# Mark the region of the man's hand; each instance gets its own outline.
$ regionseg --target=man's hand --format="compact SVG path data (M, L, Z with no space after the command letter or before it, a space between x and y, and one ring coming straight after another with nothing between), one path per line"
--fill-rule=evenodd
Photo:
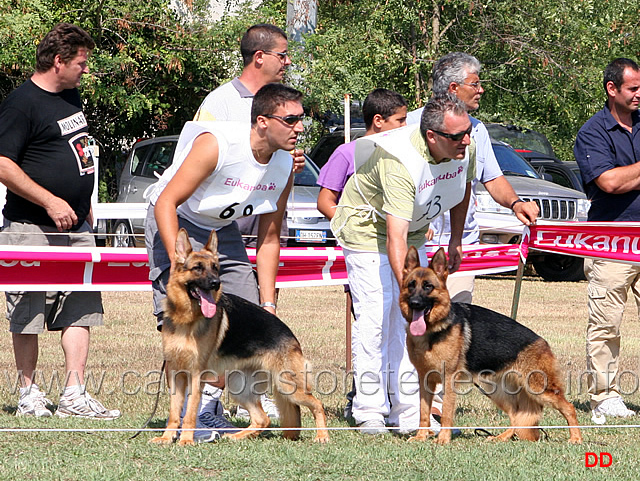
M47 213L54 222L59 232L71 229L78 221L76 214L66 201L58 197L53 196L49 202L45 207Z
M290 152L293 158L293 167L292 169L294 174L300 173L304 170L305 160L304 151L301 149L296 149Z
M533 201L527 202L517 202L513 207L513 211L516 216L524 225L528 226L536 224L536 221L539 214L539 208L537 204Z
M452 274L458 270L461 264L462 258L462 246L459 244L449 243L448 254L449 252L448 266L449 274Z

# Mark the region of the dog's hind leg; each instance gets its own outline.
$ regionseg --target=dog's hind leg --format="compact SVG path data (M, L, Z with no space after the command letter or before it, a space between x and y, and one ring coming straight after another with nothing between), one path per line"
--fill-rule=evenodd
M573 444L582 444L582 438L581 433L578 427L578 422L575 408L571 403L566 400L564 393L564 385L560 378L556 360L547 344L545 343L546 348L544 354L539 357L537 369L534 374L529 374L527 386L528 390L536 400L538 402L544 405L550 405L560 412L567 422L569 427L570 435L569 442Z
M289 364L292 369L281 371L275 379L275 390L274 394L280 414L282 427L290 428L301 427L300 406L305 406L311 411L316 425L316 436L313 442L326 443L330 440L326 424L326 415L322 403L311 394L312 386L309 378L311 374L311 366L300 356L294 362L293 366ZM290 439L298 439L299 431L284 431L283 436ZM296 356L295 350L290 356L290 360Z
M274 400L278 409L280 417L280 424L283 429L283 437L292 440L297 440L300 434L300 430L292 429L301 427L301 411L300 406L292 402L289 396L283 395L276 391L274 394Z
M528 393L522 392L515 396L518 398L517 405L517 410L513 415L512 425L516 427L515 433L520 440L529 441L538 441L540 438L540 431L537 427L542 416L543 406L536 400L530 397ZM517 427L523 427L519 429Z
M236 433L224 435L226 437L235 440L239 440L247 438L254 438L260 435L264 430L270 426L270 419L261 406L259 397L256 397L250 401L246 399L240 403L248 412L250 416L250 425L246 428Z
M236 370L232 376L227 375L227 387L228 391L236 402L248 411L250 418L250 425L246 428L234 434L226 434L225 437L236 440L248 438L255 438L265 429L269 427L270 423L269 417L264 411L261 405L260 396L256 391L257 384L261 386L264 381L263 377L257 376L252 372Z
M539 396L540 400L558 410L566 420L568 424L570 434L569 443L576 444L582 444L582 437L578 424L577 416L574 405L566 400L563 390L559 389L547 389L544 393Z

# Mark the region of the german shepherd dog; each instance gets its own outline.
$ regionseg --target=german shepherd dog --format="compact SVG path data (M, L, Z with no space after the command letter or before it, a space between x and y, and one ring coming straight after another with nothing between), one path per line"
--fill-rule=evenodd
M300 405L311 409L317 429L316 442L325 443L329 440L324 409L321 402L312 395L307 376L311 375L310 367L303 356L299 342L291 331L280 319L258 306L232 294L223 294L220 282L216 232L212 231L205 248L198 252L193 251L186 230L180 229L176 242L175 265L168 282L162 340L170 394L170 412L167 428L162 436L150 440L156 443L171 443L180 423L180 415L185 397L190 392L179 441L180 446L193 444L193 431L201 398L200 383L204 374L223 375L227 372L233 372L227 378L227 386L232 397L249 412L251 421L247 428L225 437L236 439L255 437L271 423L260 402L260 396L272 387L275 402L280 414L281 428L301 428ZM300 430L284 430L284 438L298 439Z
M446 256L442 248L436 252L428 268L420 267L417 249L411 247L406 255L400 299L400 305L403 315L408 322L407 337L408 354L417 371L420 382L420 428L411 441L422 440L435 434L429 429L432 399L438 382L443 383L442 427L453 427L456 402L456 390L461 391L461 383L471 381L510 417L511 427L492 440L505 441L517 436L520 440L539 440L539 428L518 429L518 427L538 426L544 405L551 405L563 415L569 425L570 443L580 444L582 439L574 406L565 399L563 386L555 358L547 342L532 331L509 317L479 306L461 303L451 303L446 286L448 273ZM441 429L436 441L440 445L451 441L451 429Z

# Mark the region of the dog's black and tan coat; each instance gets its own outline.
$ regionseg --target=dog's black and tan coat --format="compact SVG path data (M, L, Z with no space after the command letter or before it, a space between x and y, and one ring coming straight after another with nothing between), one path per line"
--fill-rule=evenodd
M547 342L528 328L508 317L480 306L451 302L446 287L448 273L446 256L443 249L439 249L428 267L420 267L418 254L415 248L410 248L405 261L403 283L400 296L400 304L403 315L408 322L407 345L409 356L417 371L420 382L420 429L411 440L422 440L434 434L429 428L432 402L437 383L443 383L442 427L452 427L456 403L456 392L464 391L471 381L510 417L511 428L492 439L505 441L515 436L524 440L539 440L538 428L517 429L521 427L538 425L544 405L551 405L563 415L569 425L570 443L581 443L582 439L574 406L565 399L563 386L555 358ZM436 442L442 445L451 441L451 430L442 428Z
M179 444L193 444L193 431L201 397L200 383L204 374L224 376L227 372L227 387L233 398L250 413L251 423L247 428L226 437L237 439L256 436L271 423L260 402L261 394L271 389L280 417L282 428L297 428L301 427L300 406L307 406L313 414L317 429L316 442L328 442L325 413L321 402L311 394L310 367L304 357L299 343L289 328L279 319L258 306L232 294L223 294L220 282L216 232L212 231L207 244L200 252L193 251L186 231L181 228L176 243L176 261L167 286L162 341L170 392L170 412L167 428L162 436L151 440L157 443L171 443L180 423L180 414L187 391L191 393L183 421ZM300 430L283 430L283 436L290 439L298 439Z

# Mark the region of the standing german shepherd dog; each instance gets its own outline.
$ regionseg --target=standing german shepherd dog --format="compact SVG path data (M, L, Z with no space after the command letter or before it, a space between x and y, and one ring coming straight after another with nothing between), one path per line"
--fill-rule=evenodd
M428 268L420 267L418 253L412 246L406 255L400 299L401 311L408 322L407 345L409 356L417 371L420 382L420 429L411 440L423 440L434 434L429 428L432 399L438 382L442 382L444 389L442 416L442 427L452 427L456 404L456 389L460 391L460 383L471 381L500 408L508 414L512 427L493 439L505 442L515 436L524 440L539 440L538 428L517 429L518 427L537 426L541 417L544 405L550 405L559 411L568 422L570 434L569 442L577 444L582 442L575 409L566 399L556 360L547 342L532 331L509 317L479 306L461 303L451 303L446 286L448 273L446 256L442 248L437 251ZM441 429L436 442L443 445L451 441L451 429Z
M307 376L311 376L310 367L303 356L299 342L289 328L275 316L258 306L232 294L223 294L221 290L216 232L212 231L204 250L193 252L186 230L181 229L177 237L175 253L176 261L168 283L162 339L170 392L170 412L167 428L162 436L150 440L156 443L171 443L180 423L180 415L186 394L190 392L179 441L181 445L193 444L193 431L201 398L200 385L203 374L225 375L228 371L227 386L233 398L249 412L251 420L249 427L227 437L237 439L257 436L270 422L260 403L260 396L271 387L280 416L282 428L297 428L301 427L300 406L308 406L314 417L317 429L316 442L328 442L325 413L321 402L312 395ZM299 438L300 430L285 430L283 436L290 439Z

